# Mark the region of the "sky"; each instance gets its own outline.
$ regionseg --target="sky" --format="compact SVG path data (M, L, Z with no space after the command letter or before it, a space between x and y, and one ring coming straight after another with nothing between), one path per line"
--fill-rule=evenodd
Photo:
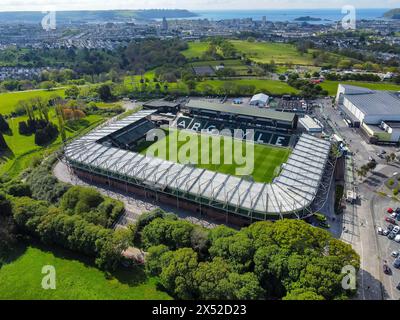
M315 8L339 8L345 5L352 5L358 8L393 8L400 7L399 0L382 0L378 1L374 0L299 0L112 0L114 1L106 0L0 0L0 11L43 11L48 10L49 6L53 7L57 10L84 10L88 9L92 10L123 9L149 9L158 8L177 9L202 10L245 9L249 10L254 9Z

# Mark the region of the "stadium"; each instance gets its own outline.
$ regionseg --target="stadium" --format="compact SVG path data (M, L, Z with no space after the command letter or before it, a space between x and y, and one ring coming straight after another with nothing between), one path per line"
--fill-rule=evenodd
M191 100L174 114L164 114L157 109L144 109L121 120L111 121L65 146L64 151L64 161L75 174L89 183L104 185L157 202L166 204L223 222L243 225L262 220L274 220L286 218L303 219L315 213L323 207L328 195L337 159L332 152L331 143L307 134L297 134L297 116L292 113L279 112L248 106L237 106L198 100ZM166 157L148 155L147 150L162 142L158 141L150 143L145 138L152 130L161 127L167 121L171 122L165 132L182 131L195 136L216 135L215 130L254 129L253 142L255 149L255 169L252 176L234 176L235 164L222 166L184 164ZM149 104L165 109L162 103ZM232 139L239 140L244 137L234 137Z

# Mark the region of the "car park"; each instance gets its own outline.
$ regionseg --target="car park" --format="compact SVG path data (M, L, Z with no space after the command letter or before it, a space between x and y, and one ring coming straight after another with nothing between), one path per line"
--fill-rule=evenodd
M396 220L392 219L394 218L387 217L386 216L385 221L392 224L396 224Z
M394 250L391 254L391 255L393 258L397 258L399 256L399 252L395 251Z

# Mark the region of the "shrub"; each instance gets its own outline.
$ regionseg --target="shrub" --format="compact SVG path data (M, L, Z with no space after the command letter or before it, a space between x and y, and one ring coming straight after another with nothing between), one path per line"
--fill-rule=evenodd
M19 182L20 183L15 183L13 184L9 187L7 192L11 195L17 197L31 197L31 190L29 185L28 184Z

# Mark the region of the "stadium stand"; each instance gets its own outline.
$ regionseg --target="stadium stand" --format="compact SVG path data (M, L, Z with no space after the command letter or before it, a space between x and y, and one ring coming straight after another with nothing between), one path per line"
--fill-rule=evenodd
M228 175L143 155L106 144L111 138L117 141L128 132L144 129L147 124L147 120L153 111L143 109L134 115L118 121L106 124L67 145L64 149L65 162L79 176L93 183L97 183L120 189L127 193L133 193L185 209L211 216L220 215L235 219L259 220L291 218L306 218L322 208L328 195L336 159L332 156L330 142L305 134L301 136L286 164L283 165L280 175L270 184L254 182L247 178ZM316 206L315 201L321 197L321 203ZM323 198L319 193L323 188L325 192ZM139 132L132 137L141 136Z

